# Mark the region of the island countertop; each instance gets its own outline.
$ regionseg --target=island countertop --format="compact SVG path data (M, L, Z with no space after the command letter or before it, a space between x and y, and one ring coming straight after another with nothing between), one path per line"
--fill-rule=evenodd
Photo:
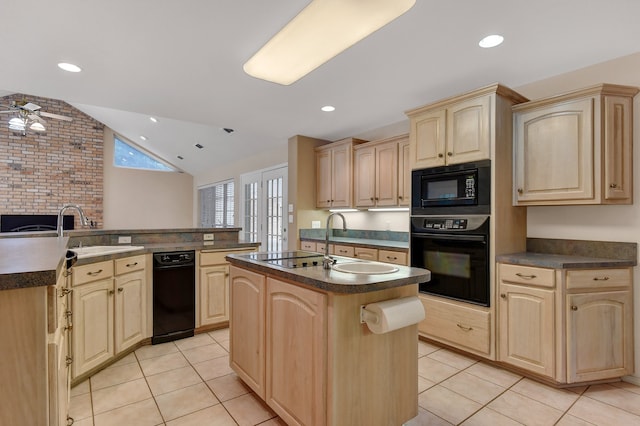
M396 265L399 271L382 274L359 274L340 272L333 269L324 269L321 265L296 268L290 268L279 266L257 258L254 252L249 254L230 254L225 257L231 265L269 275L275 278L283 279L322 291L347 294L371 292L381 290L429 281L432 273L425 269ZM362 262L364 261L338 256L332 256L338 263L355 262Z

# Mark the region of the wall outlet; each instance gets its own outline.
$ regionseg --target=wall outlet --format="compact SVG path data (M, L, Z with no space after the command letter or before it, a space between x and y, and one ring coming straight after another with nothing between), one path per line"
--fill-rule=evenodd
M119 236L118 239L118 244L131 244L131 236Z
M311 222L311 226L313 229L317 229L321 227L321 222L319 221L313 221Z
M204 241L213 241L214 239L214 234L212 233L208 233L210 234L203 234L203 237Z

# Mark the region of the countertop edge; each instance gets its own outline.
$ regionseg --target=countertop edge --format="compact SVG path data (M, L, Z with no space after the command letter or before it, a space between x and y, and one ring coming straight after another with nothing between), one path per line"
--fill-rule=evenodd
M628 267L633 267L637 266L637 262L632 260L601 258L596 258L577 256L530 252L516 253L497 255L495 262L515 264L525 266L539 267L557 269L580 269L603 268Z

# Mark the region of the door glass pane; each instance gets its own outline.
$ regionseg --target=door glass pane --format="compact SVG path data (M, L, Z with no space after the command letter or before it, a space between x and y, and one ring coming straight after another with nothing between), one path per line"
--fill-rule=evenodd
M258 205L259 201L258 196L258 182L252 182L245 185L244 191L245 197L244 203L245 207L244 212L244 225L243 229L244 233L244 240L250 242L258 242Z
M282 176L274 179L266 180L267 194L266 204L267 208L267 228L266 232L267 242L267 251L282 251L283 235L283 209Z

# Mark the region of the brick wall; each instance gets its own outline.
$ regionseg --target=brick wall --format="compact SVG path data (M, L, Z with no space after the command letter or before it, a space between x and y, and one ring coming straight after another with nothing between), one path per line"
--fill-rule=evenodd
M103 145L104 125L62 101L21 94L14 94L0 98L0 110L5 110L14 100L20 102L25 99L42 107L42 111L63 115L73 118L71 122L43 117L46 121L46 132L40 133L27 129L26 137L8 129L8 120L18 114L0 114L0 214L57 214L62 205L68 203L79 204L90 219L96 223L98 228L102 228L103 218ZM66 213L76 215L76 230L80 227L76 213L72 210Z

